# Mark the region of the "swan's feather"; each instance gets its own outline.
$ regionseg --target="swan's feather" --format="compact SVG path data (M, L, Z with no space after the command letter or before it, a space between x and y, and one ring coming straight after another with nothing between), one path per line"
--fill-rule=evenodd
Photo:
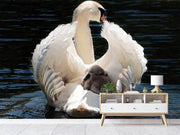
M40 42L41 43L37 45L34 51L32 61L33 69L33 73L35 81L38 82L39 75L39 71L43 61L45 57L47 52L49 52L50 48L56 48L58 45L58 49L61 51L59 53L63 54L61 53L68 48L67 47L71 45L71 44L66 43L69 41L67 40L72 40L72 36L73 37L75 33L76 27L77 22L75 22L71 24L61 25L60 25L51 32L50 33L47 37ZM51 56L53 57L58 54L55 53ZM49 64L48 64L49 66L51 65ZM51 63L52 65L52 62Z
M59 73L56 73L53 69L49 68L46 68L46 70L45 75L44 73L42 79L44 80L41 82L41 86L44 91L45 94L47 98L51 105L52 103L53 105L53 101L54 103L56 99L54 98L56 98L55 95L59 93L63 90L65 86L64 87L64 83L62 79L59 75Z
M131 36L125 32L122 28L117 25L113 23L110 23L106 21L103 26L102 33L101 31L101 36L105 38L108 42L109 46L108 50L103 57L98 60L97 60L96 64L100 65L105 69L109 72L108 73L113 81L117 81L117 78L122 78L122 83L123 81L127 87L129 85L128 84L132 82L138 84L140 83L142 75L147 70L146 63L147 65L147 61L144 56L143 47L140 45L134 40L133 40ZM116 72L116 75L113 73Z

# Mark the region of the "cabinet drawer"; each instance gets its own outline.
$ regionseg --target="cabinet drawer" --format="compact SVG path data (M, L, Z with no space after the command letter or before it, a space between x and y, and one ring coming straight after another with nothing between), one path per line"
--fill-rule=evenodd
M166 103L162 103L158 104L147 104L143 106L141 107L143 107L142 110L143 111L149 113L147 112L160 113L167 113L168 112L167 105Z
M104 103L102 104L101 105L101 113L166 113L168 112L167 108L167 104L166 103L156 104L145 104L141 103L137 104L133 103L124 104L120 103Z
M120 103L115 103L117 104L111 103L106 103L108 104L104 103L106 104L101 104L101 112L113 112L117 113L124 110L123 105Z

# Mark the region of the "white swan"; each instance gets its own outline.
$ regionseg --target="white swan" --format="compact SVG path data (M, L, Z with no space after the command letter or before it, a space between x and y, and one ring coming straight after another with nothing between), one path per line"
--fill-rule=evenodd
M73 15L73 23L59 26L54 30L44 39L37 45L34 51L32 61L34 78L44 92L48 100L49 104L61 110L63 110L72 116L82 117L85 116L94 116L98 114L99 110L99 106L98 95L88 90L84 90L81 84L88 71L91 66L96 64L101 66L105 70L107 71L109 76L114 83L120 78L125 90L128 89L130 83L133 82L137 84L140 83L142 75L147 69L146 65L147 61L144 56L143 48L135 41L121 28L116 24L105 21L104 14L104 9L99 3L92 1L85 1L76 8ZM94 56L94 52L89 23L90 20L97 21L97 22L104 21L103 28L101 34L108 42L109 46L108 51L99 59L95 62ZM72 40L74 37L74 41Z

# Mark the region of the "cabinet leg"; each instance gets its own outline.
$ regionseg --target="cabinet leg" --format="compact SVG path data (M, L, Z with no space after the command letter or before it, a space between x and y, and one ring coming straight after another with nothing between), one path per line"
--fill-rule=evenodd
M101 121L101 127L103 125L105 117L105 114L102 114Z
M167 122L165 116L165 114L161 115L161 118L164 125L167 126Z
M160 116L163 124L164 126L164 121L162 115Z

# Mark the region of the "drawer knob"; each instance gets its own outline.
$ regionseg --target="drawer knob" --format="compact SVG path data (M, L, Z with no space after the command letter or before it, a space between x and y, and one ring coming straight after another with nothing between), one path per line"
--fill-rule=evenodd
M157 110L158 108L159 107L154 108Z
M112 110L113 108L114 107L109 108Z
M135 110L137 108L134 107L133 109Z

